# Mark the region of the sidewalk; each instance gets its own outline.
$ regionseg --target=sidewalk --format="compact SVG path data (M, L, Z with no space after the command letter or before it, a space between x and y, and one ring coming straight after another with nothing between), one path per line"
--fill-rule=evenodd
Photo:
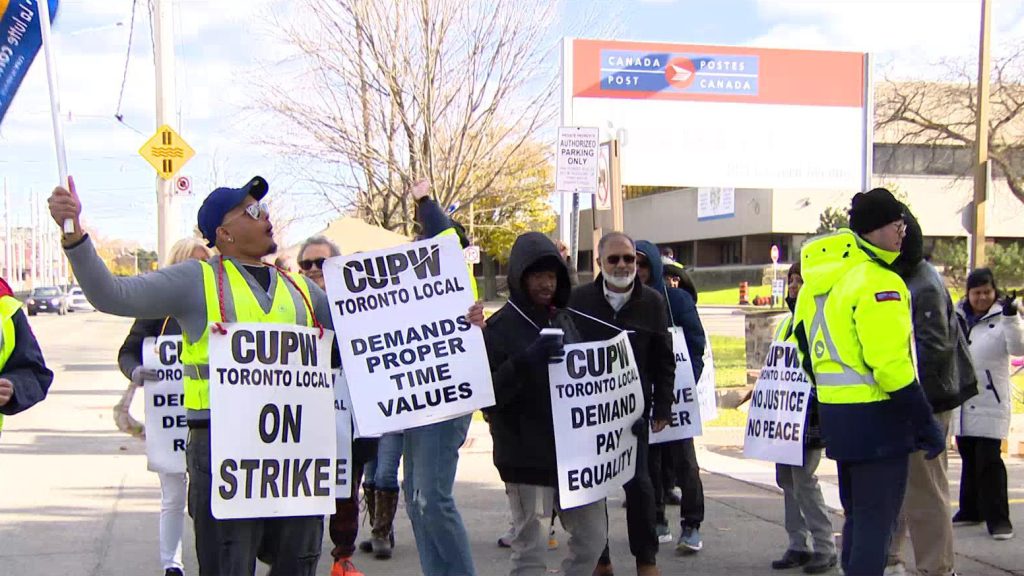
M157 476L147 471L143 443L115 431L110 411L126 384L113 363L111 342L123 338L130 322L96 314L72 319L45 318L32 323L58 379L46 402L23 414L6 420L0 444L0 576L131 576L163 574L158 559L159 486ZM739 458L740 429L709 428L699 443L698 458L705 469L706 521L702 528L705 550L693 557L676 557L672 545L663 545L659 560L665 574L761 575L770 573L769 564L783 552L787 540L783 525L783 505L774 484L773 465ZM462 454L455 493L466 524L479 576L507 575L509 551L496 546L496 538L507 529L506 502L503 486L491 461L491 440L484 422L474 422ZM1024 549L1018 540L996 543L980 528L957 529L958 570L972 576L1024 574ZM404 507L397 516L397 547L393 561L382 562L357 554L356 563L368 576L421 574ZM619 575L634 574L626 536L625 514L619 494L609 501L611 548ZM1010 466L1012 513L1019 528L1024 526L1024 465L1012 458ZM186 574L197 574L191 529L187 525L185 539ZM559 528L560 549L549 553L549 569L555 569L566 548L567 535ZM325 538L318 576L330 574L329 541ZM823 482L834 484L834 468L825 462L821 470ZM674 533L678 533L678 508L668 511ZM958 461L951 457L951 478L958 478ZM841 526L839 517L833 516L837 532Z

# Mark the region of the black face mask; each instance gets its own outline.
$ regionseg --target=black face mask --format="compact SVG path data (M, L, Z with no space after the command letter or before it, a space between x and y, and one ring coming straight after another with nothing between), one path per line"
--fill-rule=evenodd
M785 300L787 306L791 312L794 312L797 299L796 298L787 296Z

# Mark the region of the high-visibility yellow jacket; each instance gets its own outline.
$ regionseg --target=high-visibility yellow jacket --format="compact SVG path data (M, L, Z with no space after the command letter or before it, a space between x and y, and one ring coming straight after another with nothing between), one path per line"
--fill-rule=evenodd
M13 319L14 315L21 307L21 302L10 296L2 296L0 299L0 373L2 373L3 369L14 350L15 346L15 338L16 334ZM2 429L4 416L0 413L0 429Z
M900 276L887 267L899 254L873 247L846 229L815 239L803 247L801 265L804 284L798 298L794 314L795 323L804 325L815 383L819 388L819 400L826 404L850 404L876 402L889 399L889 394L916 382L916 373L912 358L912 322L909 291Z
M223 283L225 318L222 318L218 286L219 265L201 262L208 320L207 327L198 339L192 341L187 334L183 334L181 358L184 370L185 408L192 410L209 410L209 324L222 322L247 322L293 324L313 326L313 319L306 305L310 298L307 285L304 279L297 275L289 273L293 281L284 280L277 282L270 309L265 313L246 281L232 260L223 259L224 278Z
M794 310L795 334L805 370L812 376L820 405L823 436L831 458L852 460L893 456L911 451L914 445L914 425L910 420L921 417L923 394L907 387L918 387L912 353L913 335L909 293L903 280L889 267L899 254L876 248L846 228L808 241L801 250L801 269L804 282ZM905 390L915 394L901 394L899 402L891 401L893 395ZM930 408L922 417L930 418Z
M785 317L780 323L776 329L773 341L778 342L783 342L793 344L798 344L794 333L792 329L793 321L793 317L791 313Z

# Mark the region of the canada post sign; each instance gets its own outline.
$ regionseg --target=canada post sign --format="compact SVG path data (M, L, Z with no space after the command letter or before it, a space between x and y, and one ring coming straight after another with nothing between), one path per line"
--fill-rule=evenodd
M600 51L601 67L601 91L627 91L645 93L667 93L742 96L757 96L759 91L760 56L728 54L655 52L635 50L616 50L604 49Z

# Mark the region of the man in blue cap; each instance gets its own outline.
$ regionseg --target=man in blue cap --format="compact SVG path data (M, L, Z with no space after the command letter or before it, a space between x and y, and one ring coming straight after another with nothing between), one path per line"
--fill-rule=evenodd
M250 576L255 572L257 551L272 559L271 575L314 576L320 554L323 529L323 516L218 520L211 513L212 478L210 444L210 422L223 407L210 411L209 385L208 326L220 322L258 322L333 327L327 295L311 280L264 265L261 259L277 250L266 204L261 201L268 192L268 183L257 175L241 188L217 188L206 197L198 213L198 226L209 245L221 253L205 262L191 260L136 277L114 278L98 255L89 237L80 226L81 205L72 180L68 190L58 186L49 199L50 213L58 224L70 218L74 223L74 232L63 235L64 250L87 298L97 309L111 314L144 319L175 317L183 331L182 361L185 366L185 404L190 431L186 452L189 477L189 510L194 522L197 554L201 576Z

